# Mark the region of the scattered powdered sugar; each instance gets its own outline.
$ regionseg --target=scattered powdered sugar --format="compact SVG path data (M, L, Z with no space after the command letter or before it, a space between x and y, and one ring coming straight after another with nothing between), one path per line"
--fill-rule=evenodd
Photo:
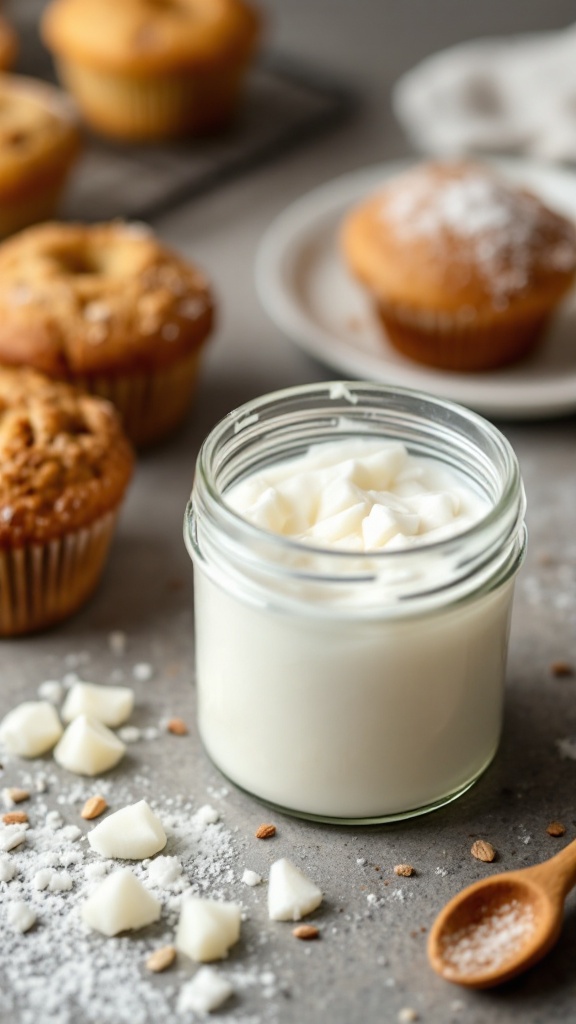
M131 744L139 741L142 736L141 730L137 727L131 725L127 725L119 729L117 734L121 741L127 744Z
M121 656L126 652L127 640L126 634L122 631L117 630L111 632L108 637L108 641L109 647L112 653L117 656Z
M195 815L195 822L200 826L204 826L214 824L219 821L220 815L218 811L210 805L206 804L199 808Z
M147 874L148 880L151 885L159 888L166 889L173 887L175 883L180 883L182 875L182 865L180 859L174 856L159 855L153 860L149 861L147 865Z
M572 737L561 738L555 741L556 746L561 758L572 760L576 760L576 737L572 736Z
M536 926L536 919L532 906L513 897L497 905L488 904L478 908L477 919L450 934L443 943L442 953L447 969L446 975L456 978L498 969L514 956L530 938Z
M62 700L64 693L64 687L59 681L51 680L45 680L38 688L38 697L43 700L46 700L54 704L59 704Z
M139 681L149 681L153 675L153 669L152 665L146 662L134 664L132 672L134 678Z
M221 821L206 827L189 798L177 797L152 805L161 818L169 840L163 854L152 860L129 864L134 874L163 904L162 920L139 935L121 936L111 940L87 929L79 916L80 907L106 874L120 865L117 861L103 861L88 848L79 849L74 839L82 830L56 812L48 812L40 796L29 801L30 828L22 833L29 841L11 857L0 856L0 895L2 902L0 937L0 1019L17 1018L20 1024L75 1024L79 1019L88 1024L131 1024L146 1019L171 1020L178 998L178 990L191 979L192 964L182 963L173 974L172 985L162 986L143 972L143 962L152 948L172 942L183 894L205 895L218 899L239 898L231 887L236 883L237 840ZM56 783L70 814L77 818L79 807L94 788L93 780L75 781L68 786L55 776L50 778L51 786ZM0 826L0 836L14 834L14 826ZM98 790L110 788L109 780L98 780ZM126 798L115 786L118 801ZM50 824L57 819L61 822L56 830ZM86 833L93 823L85 822Z
M414 171L389 187L381 214L402 238L432 238L440 246L453 243L454 239L463 245L493 298L495 305L506 305L508 297L523 290L529 283L534 266L542 264L559 271L571 270L576 264L576 236L568 223L564 230L556 223L558 234L550 244L546 237L553 219L537 198L510 185L496 176L473 169L442 176L434 168Z

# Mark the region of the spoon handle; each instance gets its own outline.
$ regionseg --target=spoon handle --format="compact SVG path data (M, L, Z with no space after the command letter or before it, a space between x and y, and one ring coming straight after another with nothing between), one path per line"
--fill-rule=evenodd
M557 854L547 861L529 870L533 878L546 888L550 896L563 900L567 894L576 884L576 839Z

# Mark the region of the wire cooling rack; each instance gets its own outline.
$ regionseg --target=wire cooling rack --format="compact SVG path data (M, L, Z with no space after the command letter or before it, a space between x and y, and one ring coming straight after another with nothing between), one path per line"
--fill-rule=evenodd
M85 220L99 220L117 217L148 220L229 180L336 126L352 113L357 101L348 88L300 63L274 53L266 53L251 72L241 113L228 131L217 137L157 145L121 145L88 134L83 158L69 186L64 211L67 217ZM39 0L26 0L13 7L23 45L17 71L53 81L54 77L50 58L39 40L37 29L38 17L43 5Z

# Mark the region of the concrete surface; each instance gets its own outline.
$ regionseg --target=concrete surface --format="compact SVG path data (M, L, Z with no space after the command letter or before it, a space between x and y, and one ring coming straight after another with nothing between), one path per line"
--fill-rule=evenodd
M281 992L266 1002L258 990L248 990L223 1019L342 1024L389 1024L403 1007L412 1007L426 1024L524 1021L533 1024L576 1020L576 900L570 900L563 934L555 951L528 975L492 993L465 993L444 983L426 966L425 933L442 904L463 886L494 871L531 864L559 850L566 840L549 838L544 829L555 818L567 825L566 841L576 838L576 762L561 759L554 741L576 734L576 678L554 678L548 667L558 658L576 663L576 417L553 422L501 425L520 456L528 497L529 555L518 584L509 663L505 729L500 755L479 784L458 802L427 817L388 827L349 829L307 824L274 815L279 831L273 854L299 858L327 895L318 919L324 929L323 940L313 945L286 941L278 932L271 933L266 959L274 964ZM199 443L222 414L251 397L280 386L333 377L332 372L311 362L280 335L258 307L251 270L258 240L270 219L303 191L343 171L408 152L388 110L387 89L397 74L431 50L471 35L561 26L574 16L569 0L473 4L459 0L390 0L280 2L268 3L270 28L279 46L346 77L367 97L361 113L349 126L163 219L156 226L162 236L202 263L215 283L221 305L221 324L207 358L196 410L179 436L141 459L102 586L88 607L67 624L49 634L2 644L1 712L34 693L42 678L61 678L70 652L89 651L89 678L105 680L116 663L106 645L109 630L125 630L129 645L124 665L146 660L156 668L153 682L138 685L139 722L149 723L170 712L194 723L192 571L181 538L181 525ZM193 731L190 740L173 747L150 743L144 754L134 747L132 762L145 759L158 796L189 792L202 803L210 786L221 787L222 779L207 760ZM271 814L231 786L219 805L227 825L248 836ZM472 859L468 849L479 835L498 848L498 862L488 866ZM397 862L410 862L419 872L413 879L396 879L390 870ZM367 894L386 897L383 907L369 909ZM268 929L262 905L255 913L255 927ZM118 775L129 786L129 768L119 768ZM230 963L241 963L243 951L238 947ZM400 888L407 898L386 896Z

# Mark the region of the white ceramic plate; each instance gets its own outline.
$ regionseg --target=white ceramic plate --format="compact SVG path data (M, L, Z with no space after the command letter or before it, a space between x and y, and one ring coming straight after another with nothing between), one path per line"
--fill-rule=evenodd
M348 376L411 387L460 402L487 415L521 419L564 415L576 411L576 289L568 298L554 320L540 349L531 358L506 369L479 374L448 373L426 368L403 357L387 342L371 311L367 297L345 269L338 246L339 227L347 209L377 188L380 182L406 168L407 163L389 163L340 177L305 195L283 212L273 223L262 240L257 256L256 275L259 297L272 319L291 339L323 363ZM515 181L527 185L551 206L576 220L576 173L521 159L492 161L499 171Z

